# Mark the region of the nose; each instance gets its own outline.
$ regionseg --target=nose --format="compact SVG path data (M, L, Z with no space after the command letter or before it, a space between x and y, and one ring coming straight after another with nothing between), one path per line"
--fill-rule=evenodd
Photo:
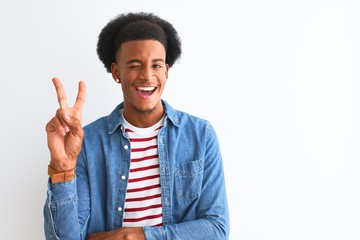
M154 76L153 69L150 67L146 67L142 68L142 69L139 76L140 79L148 81L152 79Z

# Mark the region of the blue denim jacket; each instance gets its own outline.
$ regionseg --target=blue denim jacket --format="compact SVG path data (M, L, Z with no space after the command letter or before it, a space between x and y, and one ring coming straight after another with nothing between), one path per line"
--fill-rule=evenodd
M229 238L229 218L222 159L216 134L213 128L208 121L196 117L174 109L164 101L165 115L164 127L158 133L158 150L160 165L160 176L162 196L163 220L163 227L143 227L147 240L173 240L180 239L189 240L206 239L217 240ZM122 119L119 111L124 107L121 103L109 116L103 117L84 127L84 138L81 152L77 160L76 179L66 182L53 184L49 183L46 202L44 208L44 228L46 239L61 239L72 240L85 239L89 233L114 230L122 226L123 212L130 162L130 143L122 125Z

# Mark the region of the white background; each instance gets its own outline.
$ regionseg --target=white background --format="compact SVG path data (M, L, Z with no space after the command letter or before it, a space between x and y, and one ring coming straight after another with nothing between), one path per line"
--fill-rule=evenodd
M58 106L51 78L55 75L62 80L71 105L75 99L78 80L85 80L87 87L87 97L83 115L84 125L108 113L122 100L121 89L104 69L96 54L97 36L104 25L117 14L129 11L151 11L172 22L182 38L183 52L181 60L171 69L168 83L163 96L174 107L210 120L218 133L223 155L231 217L231 240L320 240L360 240L360 82L360 2L355 0L312 0L292 1L278 0L228 1L155 1L139 0L135 1L15 0L10 1L0 0L0 106L1 116L0 239L44 239L42 209L46 197L47 169L49 158L44 127Z

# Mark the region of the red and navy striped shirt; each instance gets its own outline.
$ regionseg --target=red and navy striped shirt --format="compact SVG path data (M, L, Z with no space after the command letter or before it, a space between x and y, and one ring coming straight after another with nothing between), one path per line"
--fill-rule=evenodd
M157 135L159 130L163 125L163 118L158 123L151 127L145 128L138 128L130 124L124 119L124 126L130 140L131 148L131 154L130 171L128 181L128 185L126 193L123 221L123 227L156 226L162 226L162 211L161 196L160 173L157 142Z

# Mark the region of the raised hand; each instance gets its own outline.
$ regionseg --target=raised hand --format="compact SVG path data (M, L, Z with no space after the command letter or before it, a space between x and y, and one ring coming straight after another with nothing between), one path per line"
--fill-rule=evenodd
M50 166L54 169L60 171L64 171L72 169L76 166L76 159L81 150L81 147L84 134L82 126L81 127L82 112L85 99L86 91L85 83L81 81L79 82L77 98L73 107L68 106L66 95L62 85L58 78L53 78L52 80L55 87L60 108L56 112L55 116L47 123L46 128L48 147L50 151Z

